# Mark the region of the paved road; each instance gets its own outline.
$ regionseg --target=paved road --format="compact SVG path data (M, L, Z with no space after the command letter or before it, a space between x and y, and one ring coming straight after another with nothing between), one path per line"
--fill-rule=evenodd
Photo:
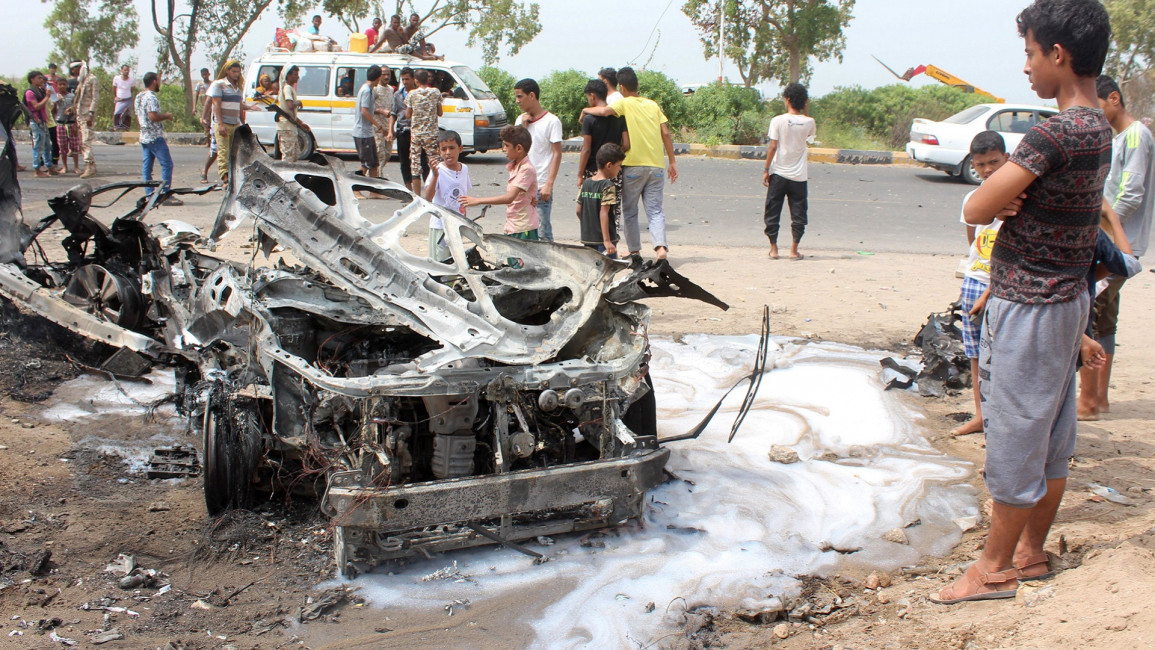
M817 164L811 166L810 195L810 224L802 248L853 251L962 254L966 244L958 216L962 198L971 188L936 171L912 167ZM679 243L740 247L766 247L761 218L765 191L761 184L762 162L682 156L678 158L680 180L667 188L665 202L670 243L674 252ZM576 194L577 155L567 154L563 161L553 219L558 239L577 238L577 221L572 202ZM101 175L93 180L102 183L139 179L140 150L138 145L98 145L96 152ZM76 182L75 178L36 179L28 172L20 174L26 215L35 219L47 213L46 199ZM500 194L505 180L504 157L491 153L467 159L478 195ZM204 159L205 148L173 147L177 185L196 185ZM784 209L782 242L789 242L789 211ZM500 228L500 215L492 210L486 220L492 228ZM21 145L19 152L21 162L31 161L31 146ZM395 160L386 169L386 177L400 179ZM203 203L215 214L215 199Z

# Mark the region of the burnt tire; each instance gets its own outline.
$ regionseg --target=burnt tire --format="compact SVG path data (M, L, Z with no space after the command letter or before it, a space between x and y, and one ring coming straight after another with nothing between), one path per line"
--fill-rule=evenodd
M261 445L261 427L259 414L251 401L222 398L217 390L212 390L206 405L203 424L204 478L204 490L206 509L210 515L217 515L230 509L247 507L250 501L253 475L259 462Z

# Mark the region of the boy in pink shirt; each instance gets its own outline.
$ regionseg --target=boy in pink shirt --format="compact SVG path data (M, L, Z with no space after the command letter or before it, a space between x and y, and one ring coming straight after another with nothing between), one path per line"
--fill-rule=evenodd
M506 191L503 195L482 198L467 196L462 197L460 203L463 208L478 205L506 205L506 221L503 233L519 239L539 241L538 227L539 222L533 205L537 195L537 173L527 156L533 140L526 128L518 126L506 126L500 133L503 151L510 161L506 166L509 176Z

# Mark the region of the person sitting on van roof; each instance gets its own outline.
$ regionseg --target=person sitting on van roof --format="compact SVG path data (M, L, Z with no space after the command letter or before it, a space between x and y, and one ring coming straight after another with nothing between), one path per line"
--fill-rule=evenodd
M389 27L380 32L377 42L371 45L369 52L375 52L379 50L386 52L396 52L407 42L401 23L401 15L392 15Z

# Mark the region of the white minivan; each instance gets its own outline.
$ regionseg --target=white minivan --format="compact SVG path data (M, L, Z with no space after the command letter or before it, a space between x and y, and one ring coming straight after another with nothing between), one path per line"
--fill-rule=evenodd
M443 94L443 114L439 121L439 128L460 133L465 152L483 153L491 149L501 149L499 131L509 122L497 97L471 67L463 64L445 60L423 60L402 54L337 52L291 52L272 47L250 64L245 76L246 97L253 97L260 76L266 74L279 82L283 72L294 65L299 66L298 98L303 104L297 115L312 129L318 149L340 152L354 152L352 134L356 93L364 82L368 68L375 64L383 68L383 77L399 81L402 68L425 69L433 73ZM262 144L275 147L275 114L270 111L248 111L246 120Z

